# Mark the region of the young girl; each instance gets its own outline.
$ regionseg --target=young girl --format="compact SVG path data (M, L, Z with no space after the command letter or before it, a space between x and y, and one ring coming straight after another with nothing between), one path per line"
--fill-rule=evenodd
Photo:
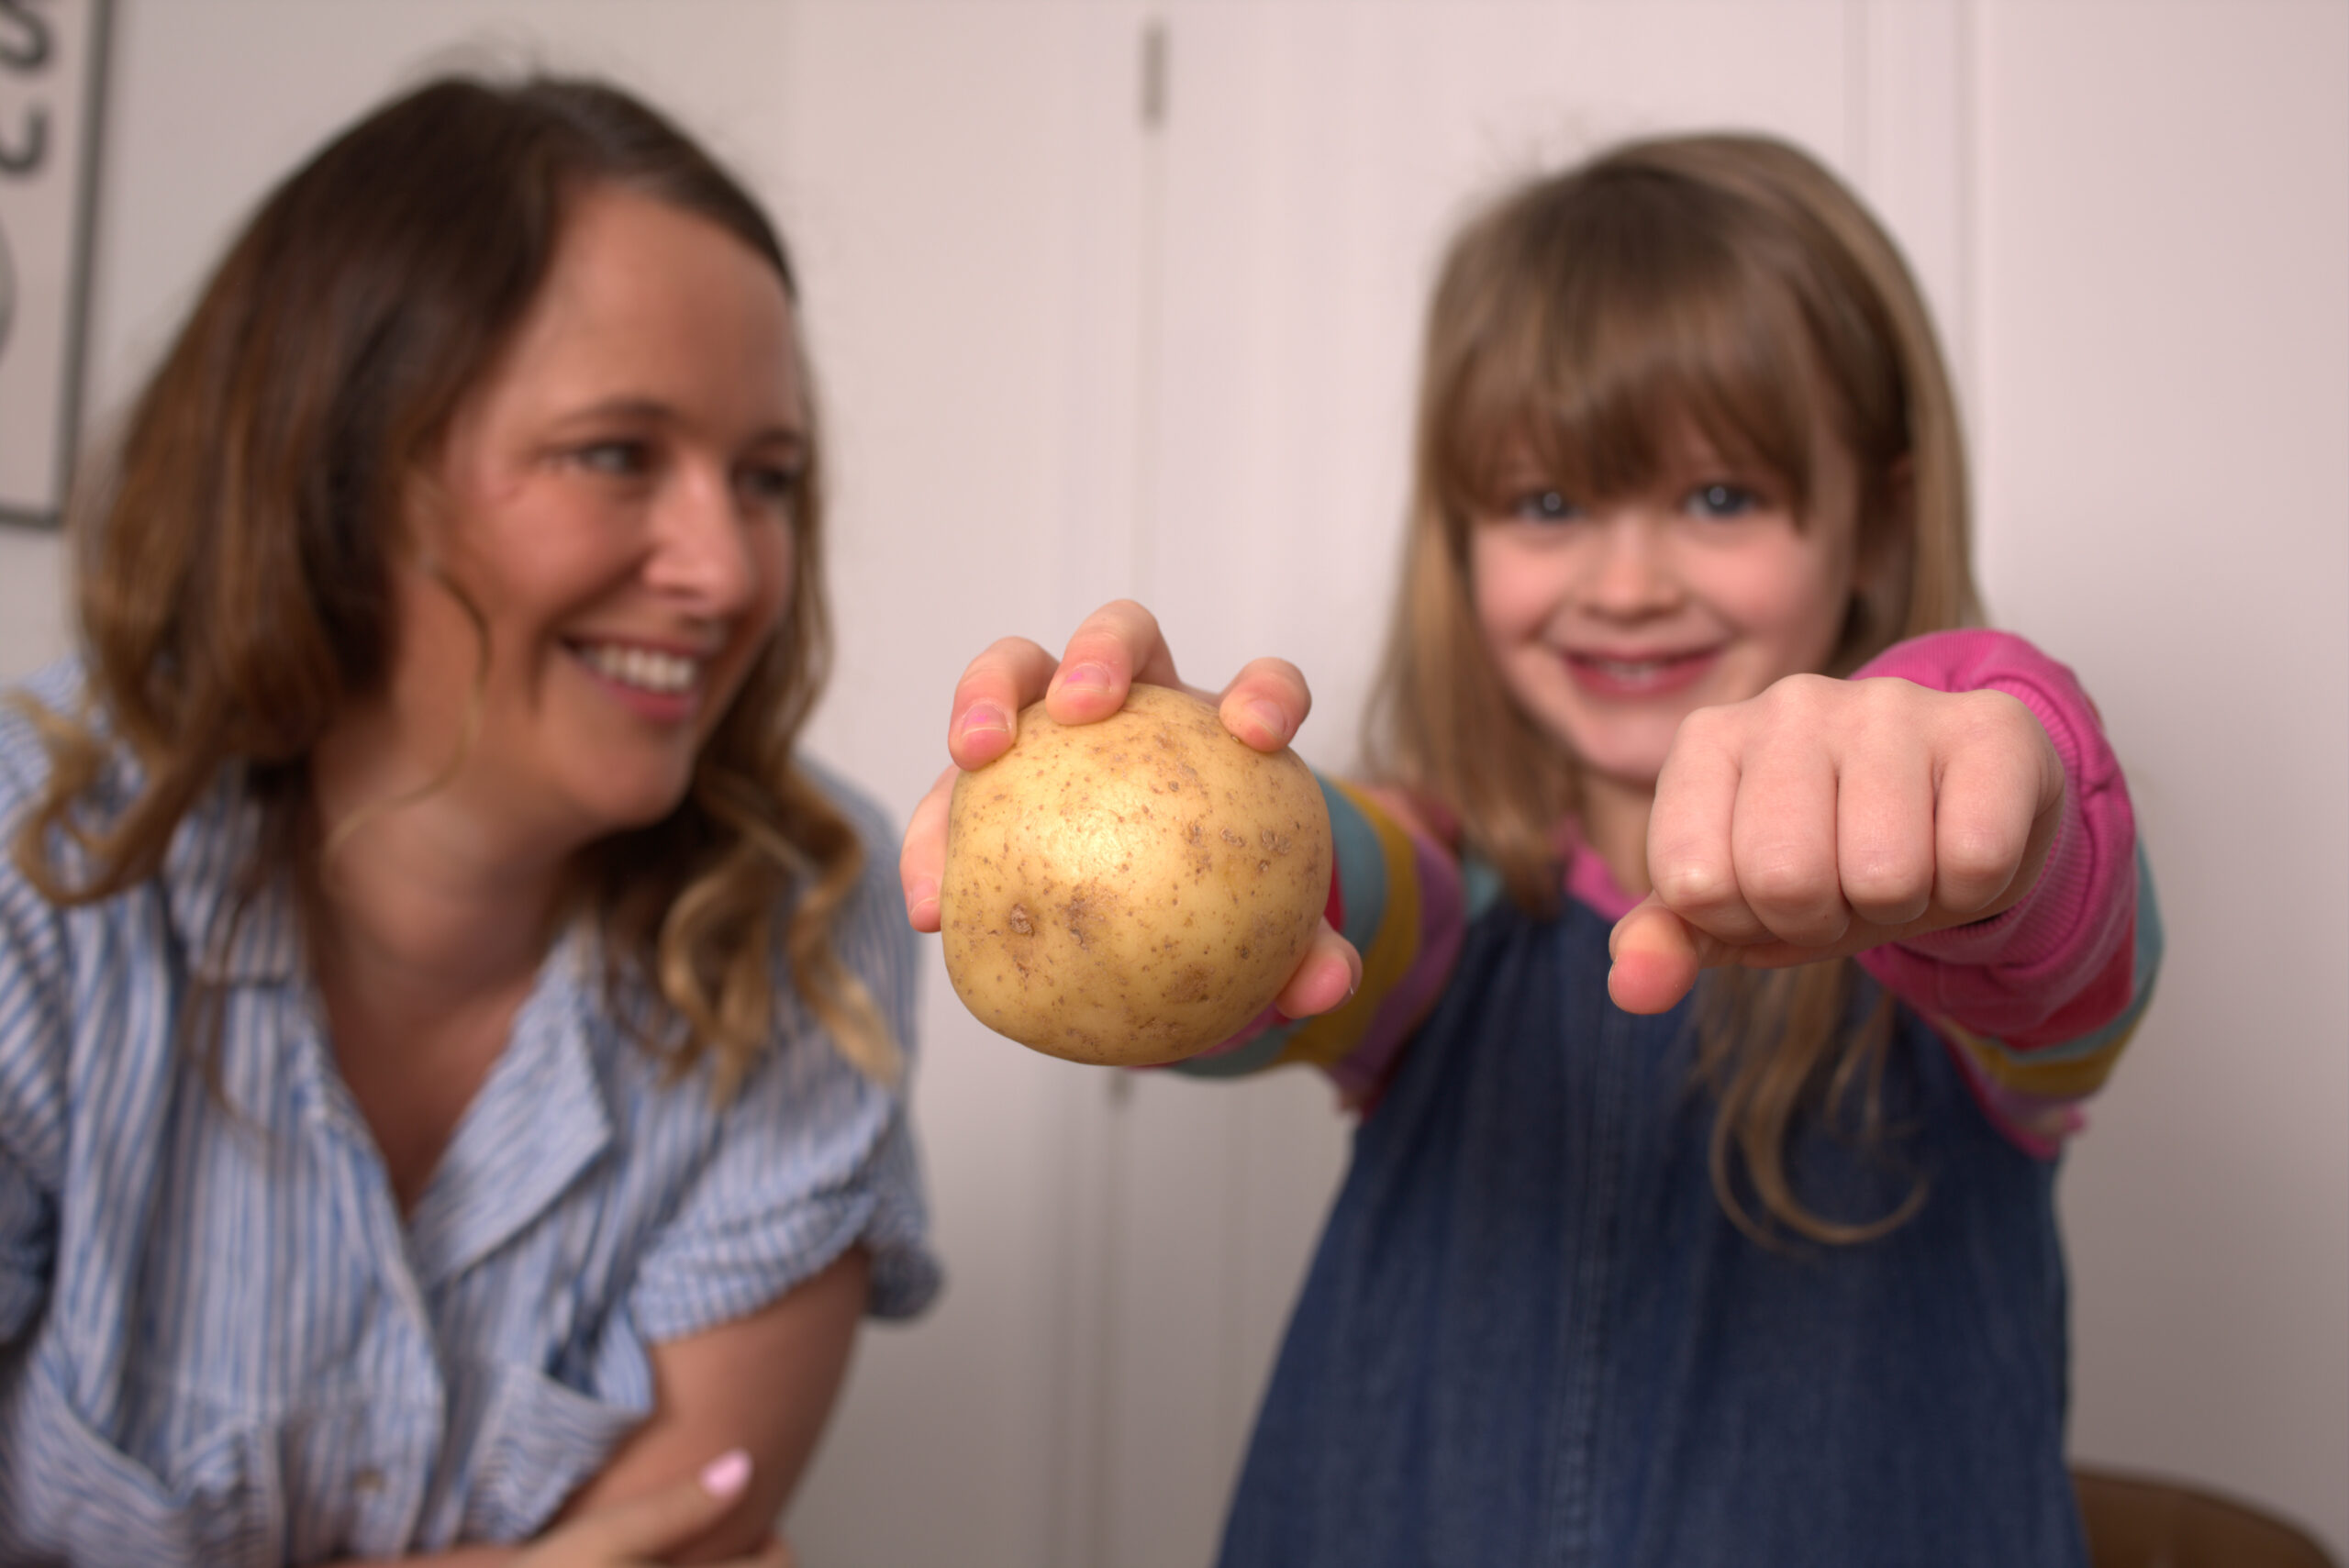
M2065 1468L2065 1305L2052 1183L2075 1103L2099 1084L2144 1005L2159 947L2124 786L2092 707L2065 670L2016 638L1976 629L1958 423L1924 309L1894 247L1847 191L1806 155L1765 139L1712 137L1638 142L1510 193L1465 227L1447 253L1429 319L1405 569L1371 728L1373 787L1327 784L1339 851L1332 921L1261 1031L1187 1065L1208 1073L1317 1062L1364 1109L1352 1166L1294 1313L1228 1522L1223 1562L1240 1564L2065 1564L2086 1561ZM1088 619L1060 659L1008 640L976 660L956 692L949 744L963 768L998 755L1025 699L1076 721L1116 708L1130 681L1175 682L1154 621L1128 604ZM1308 703L1293 668L1260 661L1223 694L1226 724L1266 750L1292 736ZM933 929L942 795L918 814L902 866L914 924Z
M285 179L242 229L128 419L111 471L82 501L76 565L81 650L0 711L0 1561L284 1564L427 1555L541 1562L788 1561L773 1525L825 1422L861 1314L910 1314L936 1287L903 1099L913 946L869 848L888 831L868 801L795 751L828 651L815 437L785 251L753 199L675 128L631 97L590 83L444 81L379 108Z

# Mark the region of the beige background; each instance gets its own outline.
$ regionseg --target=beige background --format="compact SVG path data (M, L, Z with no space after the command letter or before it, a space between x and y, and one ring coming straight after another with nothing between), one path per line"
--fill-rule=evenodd
M1433 246L1474 192L1617 134L1674 126L1763 126L1802 139L1863 185L1909 248L1951 339L1978 460L1981 567L1994 613L2080 670L2129 763L2172 940L2157 1005L2063 1179L2076 1286L2077 1453L2203 1479L2288 1510L2349 1551L2349 5L2340 0L120 0L95 294L93 410L102 417L133 386L223 239L266 183L343 119L452 47L609 72L662 100L747 172L795 239L836 451L842 666L816 744L903 813L940 764L947 691L964 657L1006 629L1054 639L1097 600L1135 592L1163 610L1191 679L1212 685L1257 651L1303 662L1321 703L1301 746L1318 763L1343 764L1390 582L1413 336ZM1344 1142L1324 1089L1302 1075L1240 1087L1109 1078L1039 1059L976 1029L932 973L919 1102L952 1291L929 1320L867 1337L841 1418L791 1522L809 1564L1195 1564L1208 1558L1238 1446ZM53 539L0 530L0 678L66 647ZM1168 113L1154 129L1138 113L1141 34L1167 38Z

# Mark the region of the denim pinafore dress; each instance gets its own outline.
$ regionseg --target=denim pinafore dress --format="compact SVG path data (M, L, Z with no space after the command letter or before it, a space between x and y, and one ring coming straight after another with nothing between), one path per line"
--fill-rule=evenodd
M1714 1099L1694 1082L1693 1003L1656 1018L1623 1014L1606 996L1608 921L1579 903L1539 920L1492 899L1471 924L1453 981L1356 1138L1353 1159L1289 1325L1226 1526L1222 1568L2084 1568L2087 1557L2064 1462L2067 1304L2049 1163L2026 1155L1993 1129L1939 1040L1903 1007L1881 1088L1887 1132L1873 1148L1813 1129L1791 1140L1787 1165L1798 1196L1827 1218L1860 1221L1892 1213L1922 1177L1922 1207L1887 1236L1857 1245L1757 1244L1725 1215L1707 1162Z

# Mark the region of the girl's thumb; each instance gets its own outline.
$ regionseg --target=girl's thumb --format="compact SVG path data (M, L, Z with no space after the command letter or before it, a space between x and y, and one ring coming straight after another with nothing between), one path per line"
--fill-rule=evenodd
M752 1465L747 1451L734 1448L710 1462L696 1476L613 1507L606 1513L600 1533L612 1551L631 1555L656 1555L690 1539L721 1518L747 1486Z
M1610 968L1608 984L1611 1000L1625 1011L1641 1014L1664 1013L1678 1003L1694 984L1706 956L1702 936L1652 895L1617 923L1609 937Z

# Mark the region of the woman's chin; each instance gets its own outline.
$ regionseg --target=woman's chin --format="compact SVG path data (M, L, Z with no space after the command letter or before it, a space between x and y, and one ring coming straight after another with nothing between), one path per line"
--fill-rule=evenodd
M687 797L690 777L664 777L634 782L617 779L598 780L599 787L581 803L581 817L591 828L588 838L596 839L640 830L656 825L672 816Z

